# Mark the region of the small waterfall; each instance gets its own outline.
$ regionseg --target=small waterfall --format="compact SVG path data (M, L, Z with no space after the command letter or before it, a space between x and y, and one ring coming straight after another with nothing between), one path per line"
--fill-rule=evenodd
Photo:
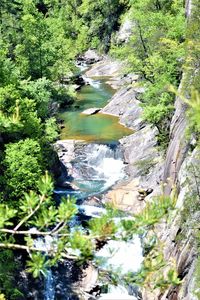
M47 274L45 280L45 293L44 291L45 299L43 300L54 300L55 298L55 293L54 280L53 276L52 271L50 268L47 272Z
M139 271L141 267L143 260L143 251L140 238L137 235L133 240L129 242L112 240L107 243L95 256L101 260L100 266L105 270L112 270L116 272L121 275L123 281L123 274L130 272L135 273ZM102 300L108 299L111 300L116 300L120 299L123 300L127 299L137 300L137 297L133 296L136 294L134 288L130 296L130 290L121 283L117 286L109 285L108 287L108 291L106 294L102 294L100 298Z
M82 75L82 77L85 83L97 89L99 89L101 85L101 82L99 80L95 80L90 78L85 75Z
M99 144L90 144L82 148L80 153L78 153L76 158L72 165L72 170L73 184L77 186L81 190L84 192L88 192L88 196L97 193L101 193L105 191L114 184L121 179L125 178L124 168L124 164L122 159L122 155L120 151L117 146L115 149L113 149L107 145Z
M79 69L81 73L84 73L89 67L89 66L86 62L82 61L80 61L78 60L75 64L75 66Z

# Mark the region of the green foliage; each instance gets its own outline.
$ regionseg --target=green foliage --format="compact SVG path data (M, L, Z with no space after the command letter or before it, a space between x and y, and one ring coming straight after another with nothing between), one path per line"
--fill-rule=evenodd
M28 80L24 80L20 83L20 87L21 97L30 99L34 102L35 108L38 117L44 119L47 117L49 107L52 100L51 87L51 82L45 78L40 78L40 79L33 81Z
M62 221L67 222L74 217L77 213L78 212L77 207L75 204L75 200L73 200L70 198L63 198L62 201L59 206L58 210L57 221L61 222Z
M133 234L143 234L154 227L154 225L158 224L161 219L168 215L170 211L174 210L176 198L176 195L175 195L171 197L166 197L165 195L161 195L161 196L155 198L154 201L147 203L147 204L142 212L134 217L134 220L122 220L122 222L121 223L128 237L133 236Z
M4 204L0 204L0 228L4 228L2 227L7 226L13 225L13 222L11 222L11 219L15 217L17 212L17 210L12 209L8 207L8 206Z
M16 287L15 276L16 276L20 266L16 259L15 258L13 252L10 250L4 250L0 252L0 291L6 295L7 295L8 299L14 300L24 296L22 294ZM0 299L2 300L6 300L5 296L1 294L0 295Z
M58 136L58 127L56 121L56 119L54 118L49 118L51 119L47 119L45 123L45 141L47 141L51 143L55 141Z
M200 131L200 121L199 123L200 117L200 95L198 91L196 90L197 91L192 90L191 92L191 96L190 101L189 101L185 99L183 100L188 104L189 108L188 113L188 117L190 121L190 123L189 125L191 130L195 132L195 133L199 133Z
M33 277L36 278L40 276L40 274L44 275L45 277L46 273L46 270L48 265L48 261L47 261L45 256L43 254L39 253L33 253L31 256L31 261L28 261L27 264L27 271L31 273L32 273Z
M110 237L114 236L117 231L117 227L114 221L114 220L111 219L109 214L107 214L97 219L92 219L89 223L89 227L95 236L98 236L99 241L100 240L104 240Z
M110 46L111 34L119 28L119 19L122 13L123 13L128 1L123 1L119 0L109 1L101 0L95 2L91 0L83 0L78 10L81 15L81 20L84 26L80 29L87 32L86 38L87 40L87 44L91 44L91 47L95 48L99 48L99 46L102 46L103 50L108 51ZM83 31L82 30L80 36L78 36L78 41L81 36L81 40L83 39L82 36Z
M42 167L41 169L42 162L41 149L39 143L31 139L21 140L21 141L17 143L11 143L6 146L5 157L4 164L6 169L5 172L4 177L6 181L6 189L11 197L18 197L23 195L23 193L31 189L36 189L36 184L42 172Z
M146 90L141 98L144 108L144 118L148 121L156 125L161 133L166 133L169 128L169 122L173 108L174 96L167 90L170 83L176 86L180 83L181 69L185 52L184 49L185 22L183 4L181 0L175 1L168 1L138 0L136 1L130 1L131 9L128 16L133 20L133 33L128 43L124 45L113 45L111 53L116 56L123 59L127 56L127 63L126 72L133 72L140 75L144 79L143 84Z
M186 35L186 46L187 54L186 61L184 65L184 69L185 73L182 89L184 95L186 91L187 97L188 99L189 97L188 90L185 88L189 86L188 85L198 92L200 92L200 72L199 68L198 63L200 59L200 33L198 29L200 25L200 20L199 16L200 10L200 5L198 0L194 0L192 4L193 8L192 9L190 18L188 20Z
M76 92L74 90L73 86L65 86L59 85L61 86L55 86L55 84L52 88L52 96L55 101L60 104L61 107L63 107L69 104L73 103L76 96Z
M179 279L178 274L176 270L176 266L174 262L170 261L166 262L163 256L162 249L162 247L159 242L154 248L145 258L142 269L137 275L130 278L130 274L127 279L126 277L127 282L132 279L133 283L141 285L145 288L147 288L152 291L158 289L162 291L164 291L171 286L178 286L181 284L181 280Z
M70 241L70 247L76 252L74 253L78 253L79 258L79 260L83 259L85 259L83 260L92 258L93 253L94 249L94 243L92 243L92 240L87 236L83 234L83 232L76 230L72 235ZM78 249L78 252L77 251Z
M48 195L48 196L52 194L53 188L54 186L51 178L49 177L47 171L45 175L45 176L42 177L39 181L37 185L38 185L38 189L41 194L43 194Z

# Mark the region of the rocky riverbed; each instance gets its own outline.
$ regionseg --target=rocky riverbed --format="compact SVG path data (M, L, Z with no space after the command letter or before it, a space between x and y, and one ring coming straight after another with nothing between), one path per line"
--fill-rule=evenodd
M126 175L114 181L109 191L104 190L101 196L90 197L86 200L88 205L100 205L106 202L113 202L115 206L124 211L134 213L139 213L145 206L147 201L151 201L153 196L160 194L162 182L169 177L173 179L167 185L168 192L171 189L174 182L178 182L179 186L179 194L177 202L177 210L183 207L186 196L190 190L186 181L187 165L192 164L197 158L196 148L193 153L188 152L190 141L184 142L185 123L185 108L182 104L179 98L177 98L175 115L172 121L171 130L171 138L167 154L167 159L158 147L157 139L158 133L157 128L145 123L142 116L142 109L140 101L144 89L140 85L139 78L133 74L124 76L122 73L122 66L121 64L106 57L96 59L98 62L94 64L86 74L93 77L98 78L98 76L109 78L107 82L115 88L116 92L106 106L98 112L95 107L95 113L112 115L118 117L121 124L133 130L133 133L120 139L119 146L123 154L123 171ZM191 291L193 287L193 280L194 264L193 260L195 256L190 237L186 238L183 243L175 241L178 235L182 232L181 215L175 213L174 220L168 223L160 224L157 229L157 233L165 245L164 250L164 256L166 260L173 259L177 262L178 272L183 280L182 288L168 289L163 296L158 289L153 293L147 290L143 291L143 299L148 300L163 299L185 299L194 300ZM86 145L84 141L58 141L56 146L61 162L68 170L68 172L73 172L73 167L71 163L75 158L74 153ZM91 268L86 277L91 278ZM89 112L94 113L94 109ZM90 278L87 283L89 285Z

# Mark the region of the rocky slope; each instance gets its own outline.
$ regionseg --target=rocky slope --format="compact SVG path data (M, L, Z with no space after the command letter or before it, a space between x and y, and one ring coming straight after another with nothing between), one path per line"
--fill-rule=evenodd
M166 195L170 195L175 185L178 191L176 206L176 210L168 221L157 226L157 233L164 246L163 251L166 261L174 260L179 277L182 281L181 285L177 286L172 286L163 291L157 290L151 293L148 289L143 291L143 300L154 300L158 299L167 300L194 300L199 298L195 294L197 287L195 276L197 253L194 238L194 221L198 222L198 212L192 211L193 215L190 215L187 206L192 206L195 201L193 199L199 198L198 191L198 179L195 173L194 166L198 166L199 162L199 152L195 147L194 141L186 135L187 124L186 111L187 107L180 97L176 97L174 115L171 122L170 131L170 141L165 158L158 150L156 137L158 133L156 129L143 122L142 117L142 111L139 100L137 98L138 94L144 92L133 80L132 83L123 87L118 85L118 90L109 103L101 112L118 116L121 123L135 130L133 134L120 140L120 142L124 150L125 162L128 164L126 169L129 176L128 181L113 188L105 197L106 200L114 202L120 209L132 211L137 214L146 205L141 196L141 189L146 192L147 200L160 192L160 184L162 181L166 183L165 188ZM90 74L97 76L98 74L111 76L111 73L105 73L110 63L106 62L106 68L102 67L105 63L100 62L98 67L91 70ZM192 1L188 0L186 4L186 14L189 19L192 8ZM185 80L186 74L184 74L179 88L180 93ZM147 190L154 191L148 196ZM184 213L188 216L185 218Z

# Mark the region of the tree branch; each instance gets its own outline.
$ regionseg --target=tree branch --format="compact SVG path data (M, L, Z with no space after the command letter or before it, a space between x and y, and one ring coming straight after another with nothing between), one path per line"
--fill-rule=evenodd
M46 250L46 251L42 248L32 247L34 246L30 247L23 245L8 243L0 243L0 248L3 248L17 250L24 250L28 252L29 253L31 251L43 252L48 253L49 256L53 256L53 254L51 250ZM69 255L65 253L61 253L61 257L68 259L77 259L78 257L74 255Z
M14 231L16 231L26 222L38 211L42 203L45 199L45 195L41 195L43 196L40 196L40 200L39 203L31 213L22 219L18 225L14 228Z
M141 26L139 22L137 22L137 25L139 30L139 34L143 49L146 57L148 57L148 51L146 46L145 43L144 38L143 40L142 30Z
M50 233L52 232L45 232L37 231L37 230L32 232L32 231L27 230L23 231L19 231L11 229L0 229L0 232L3 233L15 234L24 235L40 235L44 236L52 234Z
M62 221L60 222L51 230L50 234L54 234L58 232L61 225L62 225L63 228L63 221ZM65 223L64 224L65 226Z

